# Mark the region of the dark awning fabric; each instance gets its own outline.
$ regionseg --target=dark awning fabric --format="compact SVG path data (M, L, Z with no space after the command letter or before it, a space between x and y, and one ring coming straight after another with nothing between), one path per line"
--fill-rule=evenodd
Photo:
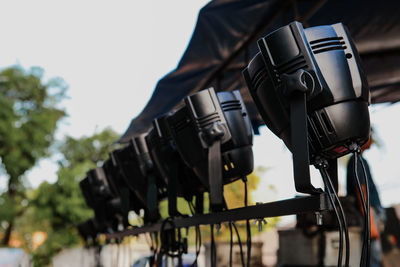
M192 38L176 69L168 74L159 81L150 100L140 114L133 119L129 127L119 141L123 143L128 141L131 137L149 130L153 119L177 107L183 98L192 93L211 86L220 91L240 89L246 103L252 121L255 126L262 125L262 121L245 86L241 72L257 51L256 40L262 36L294 20L302 22L305 27L343 22L349 29L363 60L363 64L371 89L373 103L393 102L400 101L400 2L396 1L356 0L351 1L343 0L316 1L270 0L214 0L201 9Z

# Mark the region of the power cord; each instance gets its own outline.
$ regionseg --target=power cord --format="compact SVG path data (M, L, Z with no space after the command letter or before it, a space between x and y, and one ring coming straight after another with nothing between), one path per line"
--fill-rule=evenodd
M239 232L235 222L232 222L232 225L236 233L238 240L240 250L240 254L241 258L242 267L245 267L244 255L243 250L242 243L241 241Z
M338 263L338 267L342 267L343 249L343 223L335 204L334 197L333 199L331 189L329 185L328 180L323 171L321 171L322 176L328 195L329 200L334 210L339 226L339 248ZM327 168L327 163L323 160L317 160L316 165L315 165L318 169L322 170Z
M361 153L357 153L358 160L360 161L362 168L365 184L366 189L365 192L365 202L366 200L365 206L366 228L364 240L366 240L367 241L363 241L366 243L365 248L366 252L365 259L365 266L369 267L370 265L370 258L371 254L370 253L371 241L370 228L371 230L370 213L370 204L369 187L369 183L365 168L365 166L360 154ZM364 191L361 192L364 193Z
M247 242L246 241L247 249L247 267L250 267L251 253L252 240L251 239L251 232L250 221L248 220L246 220L246 224ZM246 176L245 175L242 179L244 184L244 203L245 207L248 207L248 180Z
M187 200L186 200L190 211L193 216L195 213L195 208L192 202Z
M364 267L367 266L366 260L367 258L367 237L369 229L370 229L368 223L369 225L368 213L365 198L361 184L358 174L358 158L357 153L358 153L357 149L354 153L354 172L358 189L360 196L362 206L364 213L364 236L363 240L361 258L360 263L360 267Z
M211 256L211 267L216 267L216 251L214 235L214 225L212 224L210 225L211 237L211 246L210 250Z
M201 234L200 227L198 226L195 227L196 234L195 239L196 253L196 257L194 261L191 265L191 267L196 267L197 265L198 257L200 253L201 249L202 242L201 239Z
M160 253L162 259L162 255L166 255L169 257L174 258L178 258L178 265L179 267L183 266L182 261L182 254L186 251L182 242L181 231L181 229L177 228L176 227L174 222L172 218L168 216L162 223L160 231L161 240L161 244ZM174 237L173 237L175 240L176 234L175 230L178 230L178 241L172 240L174 246L172 249L177 251L174 253L170 251L172 247L165 247L166 244L171 245L168 241L169 240L164 240L164 238L169 238L162 233L165 233L165 228L168 223L171 227L174 232Z
M153 251L153 257L154 261L156 261L157 255L159 249L159 245L157 233L154 233L155 245ZM153 237L152 239L152 245L153 243ZM151 234L150 232L150 236L151 238Z
M326 169L322 169L325 176L331 191L333 194L339 207L339 215L341 215L341 219L343 223L344 232L345 240L345 267L349 267L350 251L350 245L348 227L346 218L343 207L340 200L338 195Z

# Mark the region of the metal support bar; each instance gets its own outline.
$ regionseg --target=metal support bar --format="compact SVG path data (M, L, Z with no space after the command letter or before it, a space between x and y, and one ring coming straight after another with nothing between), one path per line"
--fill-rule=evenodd
M331 209L326 193L322 193L318 195L306 196L267 203L254 205L246 207L217 212L206 214L195 215L190 217L180 217L173 220L176 228L184 228L202 225L218 224L225 222L245 220L255 219L259 219L297 214L301 213L322 211ZM106 234L106 239L111 239L115 238L119 239L128 236L137 235L145 233L156 232L160 232L162 223L162 222L148 225L110 234ZM163 230L171 229L171 225L167 224Z

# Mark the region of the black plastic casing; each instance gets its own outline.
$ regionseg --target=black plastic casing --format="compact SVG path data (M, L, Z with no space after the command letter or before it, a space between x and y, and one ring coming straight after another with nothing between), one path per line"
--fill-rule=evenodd
M110 158L104 162L103 166L106 176L108 182L113 196L119 198L121 203L121 207L122 215L124 226L128 226L129 224L127 220L129 211L132 210L136 213L139 214L142 207L139 203L140 203L135 194L132 193L127 185L122 172L114 158L115 151L110 154Z
M122 176L127 186L136 198L139 209L145 209L146 205L146 179L142 175L133 145L131 143L124 147L113 152L117 162L118 168L120 168L123 175Z
M100 202L104 202L112 198L112 195L107 181L104 172L102 168L98 167L87 172L87 177L80 182L80 187L86 201L87 205L93 209L96 209L99 205Z
M166 194L166 187L167 183L160 175L152 160L146 138L149 133L145 133L135 137L131 139L131 143L134 149L139 167L143 176L146 177L150 172L156 176L156 181L158 192L158 198L164 198Z
M89 181L88 177L85 177L84 179L80 181L80 184L79 184L83 195L86 202L87 206L93 209L96 207L96 201L94 196L93 195L90 182Z
M202 135L206 129L215 123L218 123L224 127L224 134L221 138L221 150L223 177L223 183L227 184L232 182L251 173L253 169L253 163L252 142L253 134L250 121L245 107L239 91L229 92L219 92L218 94L211 88L199 92L191 96L185 97L185 106L180 109L175 113L167 118L167 123L172 137L177 149L186 165L191 168L198 177L205 188L209 188L208 175L208 161L207 146Z
M97 167L87 172L87 177L80 182L80 186L85 199L88 206L94 210L95 214L96 221L98 222L99 228L103 232L111 228L115 230L118 228L114 225L119 223L116 220L116 216L121 215L121 200L118 196L114 196L112 192L104 171L102 167Z
M147 199L148 175L151 173L156 176L157 194L158 199L163 198L166 194L165 190L166 186L164 182L162 181L154 167L146 142L146 134L142 134L142 135L132 138L127 146L114 152L114 154L117 164L121 169L126 185L130 190L133 193L135 212L138 212L142 208L145 212L148 211ZM148 221L148 217L145 214L145 220ZM155 220L154 218L149 220Z
M97 236L97 234L101 232L101 230L98 223L95 218L91 218L84 222L79 224L77 227L78 229L78 231L82 238L87 242L91 241L94 242Z
M161 178L164 182L167 185L171 175L177 175L177 186L176 190L177 196L183 197L191 202L193 196L197 193L201 193L207 190L205 188L191 168L186 165L182 159L175 145L167 123L167 116L161 116L153 121L153 127L147 136L146 140L152 160Z
M282 75L294 73L300 69L307 71L313 77L314 86L307 96L308 131L309 151L311 162L317 155L329 159L334 159L349 153L349 146L353 141L361 145L368 140L370 132L370 124L368 106L370 101L369 90L366 78L361 68L359 56L345 28L341 23L304 29L300 23L294 22L275 31L259 40L258 44L261 52L255 56L243 73L250 92L268 128L284 141L288 148L291 149L290 124L290 114L288 98L284 94Z
M167 162L165 159L172 156L173 152L173 148L170 146L165 132L161 134L161 127L157 124L165 122L165 120L160 119L153 121L153 128L151 129L146 137L146 143L148 148L149 154L154 165L154 168L158 173L164 184L167 185L168 183L168 170L171 166Z

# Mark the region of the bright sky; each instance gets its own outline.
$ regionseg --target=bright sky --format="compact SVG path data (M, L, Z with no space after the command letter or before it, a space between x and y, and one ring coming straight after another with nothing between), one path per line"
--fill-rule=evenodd
M0 29L1 35L0 48L0 68L20 63L25 69L35 65L44 68L47 77L60 76L69 84L68 99L64 104L69 115L60 128L57 136L61 138L66 134L77 137L91 134L108 126L121 133L127 128L131 119L138 115L149 99L158 80L167 73L175 68L189 41L196 21L199 9L206 4L208 0L128 1L62 1L8 1L2 0L0 4ZM379 106L372 108L371 120L384 145L382 149L373 148L366 153L376 182L381 192L381 197L385 205L399 202L396 194L400 189L400 173L397 152L400 145L400 127L390 120L395 120L400 112L399 104L387 107ZM264 127L261 136L255 137L254 148L256 166L260 165L270 168L263 175L259 189L254 194L256 201L267 201L272 199L293 197L295 193L292 175L291 156L280 140ZM42 180L54 181L57 168L51 159L41 161L38 167L28 174L28 179L33 186L37 186ZM267 185L275 185L276 193L265 194ZM314 172L315 183L320 183L320 177ZM0 177L0 188L6 182L4 177ZM342 167L340 173L343 182L344 172Z

